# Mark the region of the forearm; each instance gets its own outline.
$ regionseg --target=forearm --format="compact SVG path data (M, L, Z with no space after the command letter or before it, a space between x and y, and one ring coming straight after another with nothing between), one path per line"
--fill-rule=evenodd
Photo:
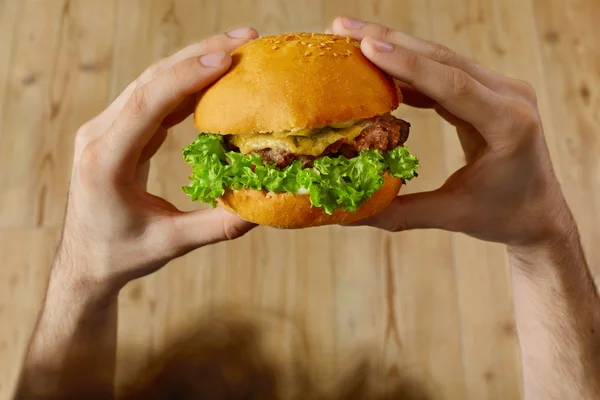
M575 227L552 245L526 248L508 248L512 269L513 291L517 328L520 340L524 380L525 398L529 400L538 399L583 399L600 398L600 301L582 250L577 232Z
M84 284L71 273L68 263L63 260L53 267L45 301L25 359L16 398L112 398L116 348L117 299L115 293Z

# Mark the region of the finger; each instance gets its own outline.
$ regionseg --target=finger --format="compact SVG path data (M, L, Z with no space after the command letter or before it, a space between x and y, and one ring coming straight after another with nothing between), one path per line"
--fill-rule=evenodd
M182 103L163 120L162 127L169 129L174 126L177 125L187 118L188 116L194 112L196 103L196 95L191 95L186 98Z
M484 86L465 72L456 68L441 64L404 48L370 38L362 39L361 48L366 57L392 76L410 85L436 102L451 113L471 124L484 135L497 125L499 120L504 122L506 110L504 109L501 96Z
M361 41L364 37L370 37L397 45L438 62L447 65L463 70L484 85L493 90L499 93L508 93L507 89L510 88L510 79L501 74L486 68L472 60L457 53L445 46L413 36L407 33L394 30L379 24L366 22L346 17L337 17L332 24L332 30L334 34L348 36Z
M437 104L434 100L423 94L411 86L403 82L396 81L401 91L402 95L402 103L417 108L434 108Z
M162 145L166 139L168 134L168 129L162 126L161 126L142 150L139 159L139 163L143 163L150 160L156 153Z
M183 254L200 247L226 240L231 240L240 237L255 227L257 225L244 220L238 216L220 208L210 210L208 209L184 213L177 215L167 222L171 228L171 233L170 246L177 255Z
M465 206L460 202L458 197L445 190L439 189L435 191L404 195L396 197L384 211L374 216L364 220L359 221L352 225L368 225L395 232L416 229L439 229L452 230L458 220L463 217L465 210Z
M159 128L164 118L168 115L189 96L199 91L214 81L228 69L231 63L231 56L224 52L217 52L198 57L189 58L164 71L157 77L147 84L135 90L125 106L103 139L111 148L111 154L116 172L131 170L122 163L137 163L141 152Z
M135 89L144 85L149 82L165 70L172 67L183 60L193 57L213 52L222 51L231 52L248 41L257 38L258 34L256 30L252 28L238 28L225 34L221 34L210 37L201 42L195 43L188 46L154 64L147 69L121 93L101 115L100 117L106 120L108 124L105 129L112 123Z
M139 186L141 188L146 192L147 188L150 166L151 162L148 158L148 160L142 163L140 163L136 172L135 181Z
M467 163L471 163L480 156L487 147L487 143L480 133L470 124L461 120L441 107L436 107L436 112L444 119L456 128L459 140L465 156L465 160Z
M404 82L396 81L402 93L403 103L413 107L420 108L433 108L437 103L433 100L418 91L414 88ZM327 34L336 34L332 29L326 29L325 32Z

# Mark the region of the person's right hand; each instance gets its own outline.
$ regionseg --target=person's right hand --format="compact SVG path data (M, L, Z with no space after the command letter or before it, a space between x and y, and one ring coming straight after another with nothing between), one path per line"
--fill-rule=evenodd
M125 89L109 107L79 129L75 141L73 169L62 239L57 253L53 276L60 280L85 288L86 294L93 292L116 294L128 281L153 273L173 259L205 245L238 237L252 229L254 225L222 209L182 212L166 200L150 193L146 190L150 161L165 140L169 130L194 112L196 94L220 78L231 66L231 52L245 43L259 36L255 29L241 28L225 34L216 35L189 46L151 66Z
M427 228L435 228L464 233L481 239L516 245L551 243L562 238L574 225L553 169L545 141L534 89L528 84L491 71L443 46L383 26L342 17L335 20L331 29L332 33L361 40L361 50L372 62L403 83L404 102L410 105L432 107L445 119L456 127L468 164L456 172L436 191L398 196L385 211L361 223L393 231Z

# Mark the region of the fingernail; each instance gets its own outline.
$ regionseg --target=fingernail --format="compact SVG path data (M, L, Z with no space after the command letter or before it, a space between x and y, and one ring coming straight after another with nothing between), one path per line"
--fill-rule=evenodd
M342 17L341 21L343 26L348 29L358 29L364 26L365 22L348 17Z
M209 67L216 67L220 65L223 61L225 57L225 52L223 51L218 51L220 52L209 53L200 57L200 61L204 66Z
M232 38L247 38L249 35L249 29L247 28L237 28L226 33L226 35Z
M395 48L392 44L375 39L371 38L370 39L370 43L375 50L381 52L390 52Z

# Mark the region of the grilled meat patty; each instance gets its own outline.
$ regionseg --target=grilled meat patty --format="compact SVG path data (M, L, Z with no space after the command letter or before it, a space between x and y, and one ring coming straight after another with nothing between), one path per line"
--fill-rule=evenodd
M346 139L342 139L328 146L323 153L317 156L305 155L292 153L283 149L273 149L269 148L256 151L263 161L276 164L280 169L290 164L296 159L302 162L303 167L311 167L314 160L329 154L339 154L349 158L355 157L360 151L372 149L377 149L383 151L387 151L402 145L405 143L409 136L410 124L391 115L385 115L370 119L362 132L352 141L348 142Z

